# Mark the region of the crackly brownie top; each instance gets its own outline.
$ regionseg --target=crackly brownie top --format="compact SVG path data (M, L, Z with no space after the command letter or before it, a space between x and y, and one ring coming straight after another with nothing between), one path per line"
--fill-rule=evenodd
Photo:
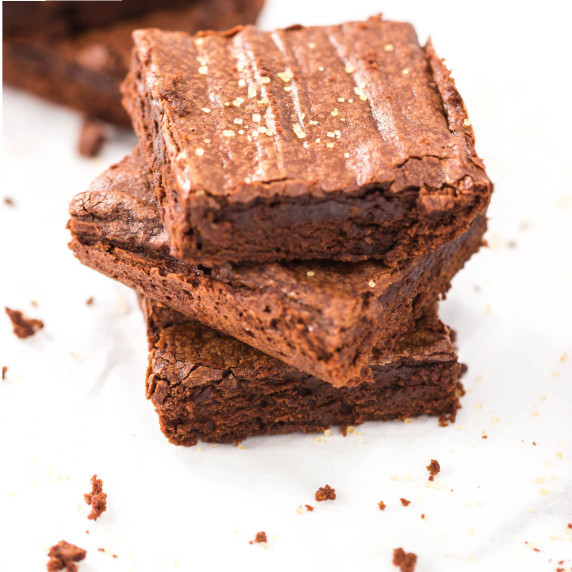
M429 45L422 49L411 24L372 19L324 27L293 27L266 33L253 27L236 28L225 33L205 32L196 36L153 29L135 31L134 69L124 87L128 101L135 92L161 112L161 132L180 192L189 194L198 193L239 202L280 194L291 196L308 193L317 196L336 191L360 193L375 184L394 191L412 187L435 189L451 186L461 193L490 192L489 183L480 160L476 155L472 130L464 105L448 72Z
M153 353L149 373L175 384L181 383L190 387L220 380L230 372L236 377L248 379L273 378L292 378L303 374L293 367L254 348L232 337L217 331L147 298L140 297L141 306L146 317L150 347ZM450 340L449 331L437 317L437 308L428 308L426 315L417 321L415 327L402 337L394 352L379 359L373 356L369 365L373 368L384 365L423 362L445 362L457 359Z

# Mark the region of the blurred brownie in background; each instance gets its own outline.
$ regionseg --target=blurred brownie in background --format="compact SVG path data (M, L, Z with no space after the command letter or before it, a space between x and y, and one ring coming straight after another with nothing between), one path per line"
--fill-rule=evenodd
M160 2L156 0L124 0L120 2L3 2L3 83L21 88L60 104L68 105L91 117L130 127L130 121L121 104L119 85L129 69L132 44L131 33L133 29L153 26L169 30L181 30L193 33L202 29L226 29L239 24L254 23L265 0L173 0Z

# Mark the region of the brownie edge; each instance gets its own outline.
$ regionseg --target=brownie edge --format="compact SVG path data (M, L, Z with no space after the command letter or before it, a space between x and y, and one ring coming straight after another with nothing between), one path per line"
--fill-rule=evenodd
M435 307L418 320L414 328L402 337L395 353L384 361L372 360L373 383L363 383L359 386L338 388L283 363L237 340L200 324L143 297L141 303L146 318L150 351L146 385L147 396L155 406L163 433L174 444L191 446L200 441L230 443L241 441L250 436L322 431L334 425L356 425L367 421L401 419L424 415L444 415L454 419L462 389L459 379L461 368L451 342L448 329L438 320Z

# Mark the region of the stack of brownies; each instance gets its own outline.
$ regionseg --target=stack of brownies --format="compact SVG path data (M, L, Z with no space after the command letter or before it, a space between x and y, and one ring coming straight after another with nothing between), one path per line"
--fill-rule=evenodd
M123 84L124 103L140 141L139 147L93 182L89 190L75 197L70 208L71 247L81 262L137 290L147 322L150 356L146 387L167 437L175 444L192 445L198 441L235 442L252 435L324 430L332 425L353 425L369 420L403 419L426 414L454 418L462 391L459 365L448 329L437 317L437 303L448 289L452 278L481 246L492 187L474 147L473 131L461 98L449 73L430 45L421 48L411 25L374 18L359 23L263 32L251 27L190 35L153 29L136 31L131 71Z

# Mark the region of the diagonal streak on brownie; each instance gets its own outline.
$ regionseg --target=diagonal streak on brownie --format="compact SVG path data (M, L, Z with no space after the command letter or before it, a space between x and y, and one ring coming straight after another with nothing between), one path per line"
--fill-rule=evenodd
M124 103L132 118L169 234L172 254L178 259L210 263L299 259L331 259L353 261L376 258L393 265L431 251L460 235L487 206L492 188L475 150L471 125L462 100L449 73L430 45L422 48L411 25L372 18L365 22L351 22L336 26L304 28L300 26L266 33L251 27L220 33L206 33L195 36L152 29L136 31L132 69L123 86Z
M70 205L72 241L70 246L80 261L124 283L138 291L212 327L237 338L301 370L337 385L355 384L372 377L367 364L374 346L381 352L390 352L397 338L409 329L426 306L433 304L439 295L447 291L451 279L480 246L486 223L484 216L479 217L464 235L434 252L394 269L374 261L355 263L315 262L278 263L208 266L181 263L169 255L167 239L155 201L148 186L141 158L137 151L96 179L89 190L76 196Z
M448 329L438 320L435 307L431 308L398 343L394 352L381 361L373 357L370 363L374 382L339 388L297 370L230 337L209 328L148 299L140 299L146 317L150 352L146 386L147 395L156 408L162 430L173 444L194 445L199 440L219 442L236 442L255 435L282 434L297 431L311 432L324 430L333 425L355 425L366 421L408 418L424 414L449 416L454 419L462 389L459 379L461 368L450 340Z

